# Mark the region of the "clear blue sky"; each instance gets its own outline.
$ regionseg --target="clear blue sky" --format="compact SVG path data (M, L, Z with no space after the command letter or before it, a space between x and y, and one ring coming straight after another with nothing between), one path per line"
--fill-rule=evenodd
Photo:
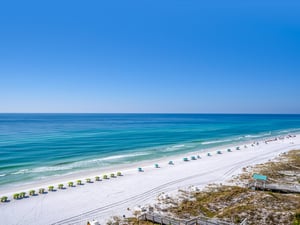
M176 0L120 1L12 1L0 2L0 112L133 112L242 113L300 113L300 1L247 1L209 1Z

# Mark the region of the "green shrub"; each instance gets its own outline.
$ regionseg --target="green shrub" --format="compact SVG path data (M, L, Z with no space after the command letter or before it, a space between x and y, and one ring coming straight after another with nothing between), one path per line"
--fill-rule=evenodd
M116 176L114 175L116 174L112 173L111 172L110 177L114 178Z
M89 183L91 183L91 179L90 178L86 178L86 182Z
M117 176L122 176L122 173L121 172L117 172Z
M77 185L81 185L82 183L82 181L81 180L77 180Z
M108 179L108 176L107 175L103 175L103 179Z
M95 179L95 181L100 181L100 177L98 176L96 176Z
M39 191L40 194L42 194L46 191L45 190L44 188L40 188Z
M58 189L63 189L64 185L63 184L59 184L58 187Z
M71 187L73 187L73 182L68 182L68 186Z
M30 190L29 193L30 197L31 196L35 195L35 190Z

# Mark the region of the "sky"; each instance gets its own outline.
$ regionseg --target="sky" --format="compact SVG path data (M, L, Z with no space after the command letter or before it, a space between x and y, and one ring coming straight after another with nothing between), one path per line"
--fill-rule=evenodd
M98 0L82 1L16 1L12 0L0 2L0 112L30 113L34 112L85 113L300 113L300 1L282 1L210 1L176 0L102 1Z

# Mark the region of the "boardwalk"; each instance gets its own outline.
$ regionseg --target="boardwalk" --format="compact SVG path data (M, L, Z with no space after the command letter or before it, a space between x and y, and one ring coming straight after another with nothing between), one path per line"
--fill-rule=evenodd
M258 190L264 190L277 192L286 193L300 193L300 185L294 185L280 184L274 183L262 185L258 185L254 183L249 183L247 187L255 189L254 188Z
M144 220L151 221L151 222L163 225L234 225L233 223L229 223L227 222L214 219L212 219L204 217L199 217L189 220L177 219L169 217L154 213L145 213L139 217L139 220Z

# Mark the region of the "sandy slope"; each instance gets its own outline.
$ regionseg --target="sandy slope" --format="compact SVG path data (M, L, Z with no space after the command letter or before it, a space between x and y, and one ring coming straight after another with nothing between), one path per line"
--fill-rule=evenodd
M209 183L218 182L224 182L233 175L241 171L242 167L267 161L281 153L293 149L300 149L300 138L298 137L275 141L266 144L261 141L259 146L252 147L248 144L248 148L241 147L239 151L232 148L233 152L222 151L223 154L216 154L216 151L211 151L212 156L208 156L203 152L199 152L201 159L187 162L183 162L181 157L173 160L176 165L168 165L168 159L164 159L158 162L161 168L154 168L153 163L147 162L140 166L144 168L144 172L137 172L136 167L123 170L124 176L107 180L84 185L57 191L20 200L13 200L10 202L0 204L0 212L1 224L29 224L86 224L86 220L96 219L103 223L112 215L129 215L131 212L126 209L131 209L138 205L144 205L153 202L159 193L166 192L171 192L178 189L193 185L202 187ZM7 194L11 197L11 192L16 190L4 190L0 195ZM95 174L90 174L91 178Z

